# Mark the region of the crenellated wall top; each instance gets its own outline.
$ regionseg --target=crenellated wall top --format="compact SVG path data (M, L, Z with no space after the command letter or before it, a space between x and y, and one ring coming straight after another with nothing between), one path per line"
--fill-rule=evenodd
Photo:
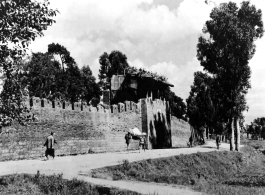
M49 109L55 111L64 110L68 110L84 112L101 113L120 113L124 112L140 110L140 102L136 103L131 101L125 101L124 103L120 103L109 106L105 106L100 104L95 107L91 106L84 102L76 102L72 103L67 101L63 101L57 100L51 101L47 99L44 98L42 99L38 97L27 97L25 101L25 105L30 108L35 109Z

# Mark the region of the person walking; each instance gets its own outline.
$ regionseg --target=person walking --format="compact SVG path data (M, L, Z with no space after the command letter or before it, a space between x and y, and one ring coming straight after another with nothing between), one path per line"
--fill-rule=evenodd
M48 155L49 157L49 155L53 157L54 160L55 155L54 144L58 142L54 139L53 135L55 134L52 132L51 133L48 137L47 137L45 142L44 145L46 148L45 155L48 161L49 159Z
M142 148L143 149L144 149L145 152L146 139L145 136L140 136L139 145L139 154Z
M220 139L220 135L217 135L216 138L216 142L217 148L219 151Z
M125 135L125 139L127 146L127 150L128 152L130 142L132 138L131 133L129 132Z
M193 140L192 136L190 136L189 141L190 145L189 143L189 146L192 147Z

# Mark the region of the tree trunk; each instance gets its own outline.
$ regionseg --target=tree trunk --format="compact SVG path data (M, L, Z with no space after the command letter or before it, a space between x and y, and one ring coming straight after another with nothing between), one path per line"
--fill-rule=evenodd
M236 134L236 139L235 150L238 151L240 150L240 131L238 118L235 117L234 119L234 123Z
M209 127L207 125L206 132L206 139L209 139Z
M229 122L230 123L229 126L231 135L230 136L230 151L234 151L235 146L234 141L234 121L232 117Z

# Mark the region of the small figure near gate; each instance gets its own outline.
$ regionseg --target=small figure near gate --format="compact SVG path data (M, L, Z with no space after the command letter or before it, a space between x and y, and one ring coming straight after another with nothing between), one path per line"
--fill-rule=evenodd
M144 136L140 136L139 145L139 154L142 148L143 149L144 149L145 152L146 142L146 137Z
M131 133L129 132L125 135L125 139L127 146L127 152L129 147L130 141L132 138Z
M216 138L216 142L217 148L219 151L220 139L220 135L217 135Z
M58 142L54 139L53 135L55 134L52 132L51 133L47 138L45 144L44 142L44 146L46 146L45 157L46 155L47 160L49 160L48 155L52 156L54 160L55 155L54 144Z
M189 147L192 147L193 140L192 136L190 136L189 141Z

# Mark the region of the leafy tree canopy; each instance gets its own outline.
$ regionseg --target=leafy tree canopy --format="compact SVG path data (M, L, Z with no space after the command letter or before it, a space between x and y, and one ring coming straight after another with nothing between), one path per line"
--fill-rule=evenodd
M263 36L263 29L262 14L260 9L258 9L248 1L243 1L240 8L234 2L223 3L213 9L210 15L211 19L207 21L203 30L203 33L209 36L200 36L197 48L197 57L206 72L212 75L213 78L218 87L219 93L215 93L215 98L222 102L222 113L228 117L231 122L233 117L242 118L242 112L247 109L245 95L250 87L250 80L251 71L248 63L255 53L255 46L254 41Z
M1 94L0 105L1 103L1 112L7 117L14 119L22 119L22 113L24 109L22 103L24 95L27 95L25 88L22 82L18 80L20 77L21 71L19 65L21 60L25 55L29 44L38 36L43 36L43 30L45 30L56 21L53 19L58 11L56 10L49 9L49 1L47 0L42 1L28 0L1 0L0 5L0 49L0 67L3 71L5 78L5 82L3 91Z
M46 53L33 53L31 59L27 63L23 64L24 71L28 72L26 79L27 81L30 96L33 96L42 98L46 98L50 100L58 99L58 100L74 102L81 101L89 103L93 97L94 98L98 99L100 94L100 89L96 82L91 70L89 66L83 66L80 70L76 64L72 63L68 64L64 72L59 60L58 62L53 53L48 52ZM66 47L63 51L67 51ZM69 54L70 58L72 58L68 52L65 52ZM74 59L70 61L74 63ZM60 48L64 48L62 45Z
M145 70L146 69L138 69L134 67L131 67L127 62L127 56L119 51L113 51L109 54L105 52L99 57L100 68L98 77L100 81L99 83L102 87L104 84L102 83L109 83L112 76L115 75L120 75L133 74L139 77L150 77L158 81L167 81L167 78L163 76L153 72Z
M99 58L100 67L99 71L99 75L98 75L100 82L109 82L112 76L112 75L119 74L124 74L127 67L128 69L129 65L130 64L128 64L126 55L119 51L115 51L117 50L113 51L109 54L108 55L105 51Z
M212 124L214 115L216 110L215 109L212 98L212 86L213 82L212 78L208 75L202 72L195 72L194 75L194 82L191 88L190 94L187 100L187 114L189 118L189 121L193 126L198 128L205 125L205 124L209 125Z
M181 97L179 97L173 92L168 88L168 90L166 90L164 95L166 100L169 101L171 112L172 115L180 119L187 121L187 117L186 116L187 110L186 105Z
M60 62L62 69L63 73L65 71L64 68L65 70L64 66L68 67L69 68L70 66L74 66L76 63L74 59L70 56L70 52L63 46L57 43L58 44L53 43L48 45L48 52L49 54L58 55L60 59L61 62Z

